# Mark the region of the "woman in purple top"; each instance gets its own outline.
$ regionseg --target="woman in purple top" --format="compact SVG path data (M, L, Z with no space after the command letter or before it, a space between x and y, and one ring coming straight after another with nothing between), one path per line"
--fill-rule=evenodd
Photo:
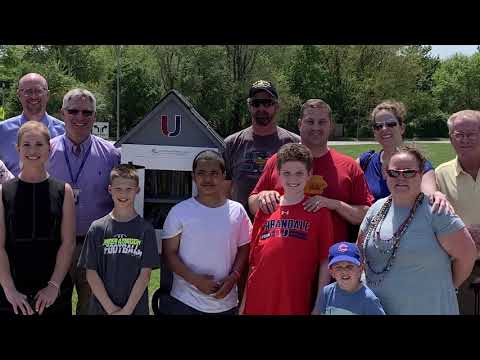
M382 147L380 152L369 151L361 154L357 160L364 172L367 183L370 191L376 200L389 196L390 192L387 186L384 166L395 152L397 148L403 144L403 135L405 131L405 124L406 110L403 103L391 100L386 100L375 107L371 114L371 124L375 138ZM437 190L434 170L432 164L427 160L422 169L422 181L421 183L422 191L429 196L434 208L440 212L444 211L453 212L453 208L448 201L445 195Z

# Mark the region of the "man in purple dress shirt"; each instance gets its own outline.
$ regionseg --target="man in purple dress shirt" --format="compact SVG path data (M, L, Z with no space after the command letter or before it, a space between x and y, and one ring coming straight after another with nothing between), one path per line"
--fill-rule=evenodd
M48 85L46 79L38 73L29 73L20 78L17 91L17 95L22 107L22 114L0 122L0 158L5 164L8 169L13 175L17 176L20 171L19 155L16 149L18 129L27 121L40 121L48 128L51 138L55 137L64 133L64 123L46 113L46 109L49 97Z
M77 267L78 258L87 232L92 221L103 217L112 210L113 204L110 194L108 193L109 175L112 168L120 163L120 152L109 142L90 133L96 118L96 99L90 91L82 89L72 89L63 98L62 113L66 131L64 135L57 136L51 140L51 153L49 161L49 173L54 177L69 183L74 191L76 210L76 223L77 245L75 250L72 264L71 275L77 291L78 297L76 313L81 315L87 314L89 298L91 294L91 290L87 282L85 270Z

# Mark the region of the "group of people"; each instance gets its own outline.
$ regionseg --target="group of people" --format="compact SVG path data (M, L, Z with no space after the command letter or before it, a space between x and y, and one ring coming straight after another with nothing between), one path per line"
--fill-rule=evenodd
M227 308L221 301L225 282L237 284L240 314L457 314L471 314L475 309L461 300L463 296L473 302L473 295L467 283L477 257L473 239L476 220L474 199L480 200L474 188L480 162L480 117L478 112L462 112L452 115L449 121L450 136L461 166L472 166L468 180L471 221L464 217L456 199L441 186L442 173L436 174L431 163L414 147L404 146L402 136L405 130L405 107L396 101L383 101L371 113L371 128L382 149L379 153L371 151L361 155L356 161L328 147L328 139L333 128L332 112L328 104L319 99L310 99L303 104L298 122L301 145L296 136L276 124L275 117L279 109L278 93L270 82L260 81L252 85L247 102L252 122L251 126L226 138L223 159L209 153L211 177L198 186L198 196L175 206L168 215L165 228L166 260L174 274L173 286L162 312L169 314L219 314L237 310L233 300ZM237 229L245 214L238 215L227 206L227 197L242 204L253 222L250 238L248 260L240 261L247 245ZM220 272L219 253L226 244L209 240L221 234L231 240L223 257L229 265ZM467 149L470 162L461 160L458 146ZM216 200L206 200L205 185ZM222 193L220 183L224 172L226 193ZM353 225L361 225L355 235L349 232ZM458 182L452 179L448 187L458 189ZM215 254L215 260L209 260L206 251ZM194 180L198 185L199 180L194 169ZM213 226L199 228L205 222ZM224 213L223 222L218 213ZM211 308L216 300L217 309ZM176 224L172 232L171 223Z
M382 102L371 113L371 128L383 150L366 152L355 160L327 146L333 128L332 109L322 99L309 99L302 105L298 122L299 136L277 125L276 117L280 107L278 92L270 81L259 80L250 87L247 103L252 125L225 138L225 152L201 151L192 162L192 176L197 193L172 207L162 229L162 259L173 274L172 290L161 302L161 314L283 315L334 314L472 314L474 296L469 284L480 276L475 245L480 243L480 197L476 182L480 164L480 112L468 110L452 114L447 123L457 158L434 169L417 148L402 145L406 114L403 104L393 101ZM17 94L23 109L23 114L0 123L0 179L1 185L0 229L0 312L22 314L70 314L73 286L78 293L77 314L149 314L147 287L152 269L158 268L161 262L153 228L134 211L134 199L140 188L134 168L120 164L119 149L90 133L96 116L96 97L86 89L73 89L65 95L62 106L63 122L46 114L49 87L42 75L31 73L20 78Z
M96 98L89 90L74 88L64 95L61 112L63 121L48 115L46 109L49 95L48 82L40 74L28 73L19 80L17 95L23 109L22 114L0 123L0 172L1 176L0 231L0 314L72 315L72 296L74 287L78 297L76 313L81 315L101 313L118 314L149 314L146 289L152 268L158 267L160 262L153 228L134 212L132 190L138 191L138 177L135 170L120 164L120 151L107 141L90 134L96 118Z

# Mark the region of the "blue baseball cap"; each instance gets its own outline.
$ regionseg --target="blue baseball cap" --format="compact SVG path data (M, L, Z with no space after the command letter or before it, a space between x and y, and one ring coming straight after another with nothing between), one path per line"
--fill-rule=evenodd
M347 242L340 242L335 244L329 248L329 254L328 258L329 262L328 266L329 268L334 264L339 262L344 261L350 262L360 267L361 262L360 261L361 259L359 250L356 244Z

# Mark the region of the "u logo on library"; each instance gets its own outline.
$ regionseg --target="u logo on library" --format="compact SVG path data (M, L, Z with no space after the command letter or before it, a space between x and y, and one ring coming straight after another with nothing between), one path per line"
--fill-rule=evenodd
M168 126L168 115L161 115L161 131L163 135L171 137L177 136L180 134L181 130L181 119L182 119L181 115L175 115L175 126L173 130L174 131L169 131Z

